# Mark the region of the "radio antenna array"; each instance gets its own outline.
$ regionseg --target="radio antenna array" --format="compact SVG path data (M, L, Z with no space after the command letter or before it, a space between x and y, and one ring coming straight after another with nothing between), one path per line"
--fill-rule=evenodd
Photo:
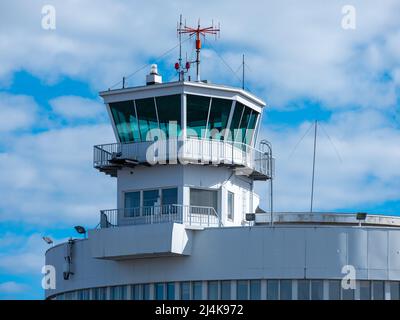
M196 51L196 60L194 61L186 62L186 69L189 69L191 63L196 63L196 80L200 82L200 61L201 39L202 35L204 39L208 33L216 36L215 37L219 36L220 30L220 26L214 27L214 24L208 27L200 27L200 19L198 20L198 24L196 28L186 26L186 21L184 26L182 26L182 16L180 16L180 21L179 26L177 29L178 34L180 43L181 43L181 34L187 34L191 37L195 35ZM180 47L180 51L179 62L175 66L175 67L179 73L179 79L183 81L183 73L181 51L181 44Z

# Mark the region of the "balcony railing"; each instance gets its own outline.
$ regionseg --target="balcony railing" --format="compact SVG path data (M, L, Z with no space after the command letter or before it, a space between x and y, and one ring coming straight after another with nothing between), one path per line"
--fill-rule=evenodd
M130 225L151 224L171 222L184 224L188 226L211 227L217 227L222 226L221 220L215 209L212 207L194 206L171 204L172 205L150 206L131 208L104 210L100 211L100 228L105 228Z
M157 164L174 163L209 164L229 166L239 168L241 173L250 176L258 180L265 180L273 177L274 167L274 159L271 159L268 154L254 148L246 144L226 141L205 139L189 138L185 139L173 139L144 142L106 144L94 146L94 167L115 177L118 169L125 166L134 166L138 164Z

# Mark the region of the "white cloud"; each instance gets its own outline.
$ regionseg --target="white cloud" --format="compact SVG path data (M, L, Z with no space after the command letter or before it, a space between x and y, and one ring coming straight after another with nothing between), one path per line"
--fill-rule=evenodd
M29 289L29 287L27 285L19 283L13 281L10 281L6 282L0 283L0 291L2 294L6 294L13 293L11 294L19 293L23 292Z
M365 208L372 204L398 199L400 187L400 150L399 146L400 134L398 127L377 111L369 111L359 112L350 111L335 114L329 121L321 122L317 142L316 172L314 206L314 210L333 210L348 208ZM313 130L306 136L293 153L294 148L302 136L312 124L306 122L296 128L282 128L272 127L265 130L262 135L272 142L276 159L275 198L276 211L307 211L310 207L310 201L313 143ZM262 196L266 200L266 185L257 187ZM330 136L331 142L324 132Z
M251 3L226 1L205 1L201 7L189 2L171 1L158 2L156 11L153 4L140 2L110 1L84 1L53 1L57 15L57 29L53 31L42 30L40 26L41 7L46 1L25 2L17 1L2 3L2 11L10 13L1 21L0 48L2 55L2 64L0 68L0 79L10 82L10 75L17 70L26 70L46 81L56 81L59 76L67 76L88 81L97 89L105 89L159 55L176 44L175 24L181 11L188 20L188 24L196 23L197 18L201 17L203 22L220 21L222 29L220 41L209 41L219 49L219 53L235 70L240 64L241 54L246 52L247 62L251 69L246 76L248 86L262 95L271 105L280 106L303 97L322 102L332 108L347 106L352 104L367 107L392 107L398 98L398 70L400 66L399 44L400 26L397 13L400 5L396 0L372 1L353 1L357 14L357 29L352 31L341 29L343 1L320 2L308 0L300 1L255 1ZM202 61L202 76L216 82L229 79L231 83L240 84L215 54ZM179 54L176 50L165 58L171 67L169 71L160 69L163 75L173 74L173 63ZM145 70L134 76L134 82L143 84ZM190 57L193 52L192 45L184 48ZM385 74L389 79L381 81ZM196 17L192 16L196 8Z
M21 95L14 95L0 92L0 132L4 133L17 130L25 130L29 129L35 123L36 119L37 105L32 97Z
M115 180L98 172L92 167L93 145L114 141L111 125L84 125L71 128L54 129L42 133L21 135L13 137L9 147L5 153L0 153L0 192L4 200L0 202L0 220L24 221L26 223L32 223L46 225L57 223L81 223L93 226L97 223L99 210L115 206Z
M26 274L37 275L41 273L41 269L44 264L44 251L48 248L39 234L33 234L27 237L24 237L24 242L7 249L1 245L0 264L0 270L13 274ZM9 234L6 236L19 238L22 236L15 234Z
M0 299L22 299L30 298L41 299L43 295L43 291L40 285L43 276L42 269L45 263L45 251L50 247L42 239L43 234L41 234L36 231L35 233L26 234L9 232L5 232L0 239L0 274L3 276L13 276L24 280L16 282L13 278L0 284ZM50 234L45 233L52 238L56 244L65 242L67 239L52 236L50 231Z
M92 118L98 118L102 117L105 113L105 109L104 104L94 100L76 96L62 96L54 99L49 102L52 108L55 113L60 115L67 119L73 120L76 119L82 119L89 120Z

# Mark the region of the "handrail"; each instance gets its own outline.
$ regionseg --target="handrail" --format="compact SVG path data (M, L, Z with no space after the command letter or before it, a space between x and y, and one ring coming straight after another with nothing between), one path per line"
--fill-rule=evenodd
M243 168L243 172L249 175L253 173L260 174L268 178L272 178L274 171L274 161L270 159L268 154L241 142L229 141L223 140L189 137L185 139L175 138L155 142L151 141L122 143L112 143L94 146L94 168L100 168L114 165L111 160L120 159L134 160L138 163L160 163L172 159L181 160L182 163L209 163L221 165L239 166ZM157 150L157 154L154 152L152 159L148 159L148 153ZM159 144L164 141L166 144Z
M295 212L274 212L273 219L274 224L299 224L304 223L327 224L336 224L367 225L383 225L396 227L400 227L400 217L396 216L373 214L367 214L364 219L357 219L357 213L347 212ZM256 214L255 221L256 224L271 224L271 218L270 213L260 213Z
M222 226L221 218L213 207L172 204L168 205L164 205L146 206L130 208L110 209L100 211L100 228L105 228L128 225L151 224L170 222L180 223L191 226L212 227L218 227Z

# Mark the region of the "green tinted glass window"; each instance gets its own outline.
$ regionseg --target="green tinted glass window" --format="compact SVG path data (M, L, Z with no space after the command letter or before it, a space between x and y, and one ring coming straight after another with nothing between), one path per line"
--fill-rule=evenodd
M167 300L175 300L175 283L171 282L169 283L167 283Z
M181 128L181 108L180 95L173 95L167 96L156 97L156 103L159 121L160 129L164 131L167 139L170 135L170 133L174 136L178 136L180 132ZM170 127L170 122L174 122L176 123L175 127Z
M308 280L298 280L298 284L297 282L298 288L297 292L298 298L298 300L310 300L310 281Z
M360 300L371 300L371 282L369 281L360 281Z
M228 139L229 141L233 141L236 134L237 134L237 130L239 127L241 120L244 108L244 105L238 102L236 102L234 112L232 118L230 127L230 131Z
M201 300L202 298L202 288L203 290L202 282L200 281L194 281L192 284L192 299L195 300Z
M123 101L121 102L111 103L110 108L113 118L118 135L121 142L127 142L140 141L140 139L137 120L133 101Z
M218 281L209 281L208 284L207 289L208 287L208 300L218 300L219 297L218 292Z
M135 100L138 120L139 120L139 129L141 141L152 141L152 136L148 132L152 129L158 128L158 121L155 107L154 102L154 98L147 98L143 99Z
M261 298L261 281L259 280L251 280L250 283L250 299L253 300L260 300Z
M245 142L246 140L246 132L247 128L250 118L252 110L250 108L246 107L244 107L244 108L240 124L238 128L239 129L235 137L235 141L238 142Z
M180 285L180 292L181 300L190 300L190 282L181 282Z
M240 300L248 300L248 281L246 280L238 280L237 283L237 299Z
M280 300L292 300L292 281L290 280L280 280Z
M204 135L204 131L206 128L207 121L209 108L210 104L210 97L197 96L193 95L187 95L187 136L195 136L201 139Z
M267 300L278 300L279 298L279 280L268 280L267 283Z
M258 116L258 112L252 110L250 115L249 118L246 134L244 142L245 143L249 145L251 145L253 136L254 135L254 131L256 124Z
M230 300L231 298L231 281L227 280L223 281L221 281L221 299L224 300Z
M237 101L231 122L230 128L230 132L231 136L229 138L230 141L234 140L235 142L244 143L250 145L252 141L253 134L258 117L258 113L250 108L245 106Z
M155 300L164 300L164 283L158 283L154 284L154 292Z
M329 280L329 300L340 300L341 281L339 280Z
M131 300L140 300L141 298L141 290L140 290L141 288L139 284L138 284L131 286Z
M145 300L150 300L150 284L143 284L142 287L142 299Z
M211 108L209 113L207 129L206 138L218 139L222 138L221 134L222 130L226 129L229 116L231 110L232 102L231 100L224 99L212 98Z

